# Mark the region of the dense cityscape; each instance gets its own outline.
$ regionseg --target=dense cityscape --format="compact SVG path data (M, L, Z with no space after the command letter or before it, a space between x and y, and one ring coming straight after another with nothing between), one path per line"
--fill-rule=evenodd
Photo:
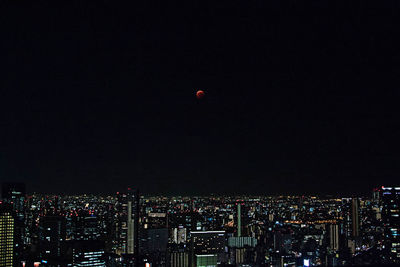
M372 189L370 197L274 196L177 196L173 197L141 195L138 190L129 188L110 196L82 195L49 195L27 192L24 183L3 183L0 221L0 266L169 266L174 267L197 266L312 266L380 265L400 264L400 210L400 187L383 187Z

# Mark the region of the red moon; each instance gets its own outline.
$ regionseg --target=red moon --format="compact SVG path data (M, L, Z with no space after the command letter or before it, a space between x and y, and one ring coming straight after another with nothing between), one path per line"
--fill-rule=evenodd
M198 90L196 93L197 100L198 99L202 99L204 97L205 93L203 90Z

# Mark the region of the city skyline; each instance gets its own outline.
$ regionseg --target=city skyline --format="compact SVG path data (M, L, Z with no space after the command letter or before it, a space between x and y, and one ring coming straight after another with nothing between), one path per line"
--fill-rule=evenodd
M276 267L335 266L396 266L400 263L399 220L400 186L372 188L370 196L358 197L281 196L198 196L194 197L180 196L145 196L132 188L125 188L109 196L40 194L26 191L25 185L20 183L3 183L0 205L0 264L11 267L35 267L39 266L60 267L76 266L121 267L230 267L246 266L253 267L272 266Z

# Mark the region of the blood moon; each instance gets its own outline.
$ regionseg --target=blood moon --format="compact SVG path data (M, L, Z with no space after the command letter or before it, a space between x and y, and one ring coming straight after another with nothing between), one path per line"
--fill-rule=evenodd
M196 95L197 99L201 99L205 96L205 92L202 90L198 90L196 93Z

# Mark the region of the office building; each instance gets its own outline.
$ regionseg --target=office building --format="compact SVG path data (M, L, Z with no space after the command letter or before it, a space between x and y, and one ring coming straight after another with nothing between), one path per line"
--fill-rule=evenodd
M228 240L228 247L235 248L254 247L257 245L257 239L253 237L229 237Z
M241 237L242 226L241 225L241 203L237 203L237 237Z
M385 235L386 239L385 241L390 260L392 263L400 264L400 187L382 187L382 219L384 223L385 229Z
M224 253L226 246L226 240L225 231L191 231L191 262L192 266L199 266L193 264L199 264L199 262L202 264L210 261L214 262L214 259L218 259L218 254Z
M12 207L6 204L1 204L0 207L0 266L11 266L15 263L14 254L14 229L15 231L14 224L14 217L12 213Z
M119 221L118 226L118 249L117 253L122 254L126 254L139 255L139 204L140 200L138 191L129 188L126 192L117 193L117 197L118 201L117 205L117 209Z
M84 240L74 242L73 247L73 266L80 267L86 266L89 267L93 266L96 267L106 267L105 255L104 242L89 240L90 241Z
M352 219L352 237L355 238L359 237L360 224L359 211L359 199L357 198L353 198L352 201L352 213L351 211Z
M41 218L40 217L39 228L39 237L40 257L44 260L52 260L57 261L61 259L65 252L63 246L66 239L66 227L65 218L61 216L46 216Z
M329 233L329 247L333 252L339 251L340 245L340 239L339 241L340 236L339 225L337 224L330 224L328 229Z

